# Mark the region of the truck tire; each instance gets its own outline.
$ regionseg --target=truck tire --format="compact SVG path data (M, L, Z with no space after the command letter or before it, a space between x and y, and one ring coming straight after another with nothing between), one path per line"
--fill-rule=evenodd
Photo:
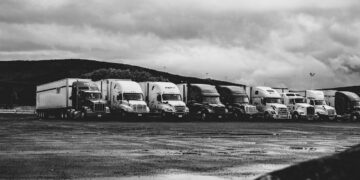
M83 111L82 110L80 117L81 120L84 120L86 116L86 113Z
M271 117L269 113L267 112L265 112L264 117L265 122L266 121L270 121L271 119Z
M123 110L121 110L120 113L121 120L126 120L127 116L126 112Z
M350 120L353 121L357 121L358 119L357 115L354 114L350 116Z
M233 117L234 115L234 120L239 121L244 121L245 120L245 116L240 112L236 111L235 113L234 111Z
M296 112L292 115L292 119L296 121L298 121L300 118L299 114Z
M206 121L208 118L208 113L204 111L200 114L200 120L202 121Z
M160 114L162 119L165 120L166 120L167 116L165 111L162 111Z

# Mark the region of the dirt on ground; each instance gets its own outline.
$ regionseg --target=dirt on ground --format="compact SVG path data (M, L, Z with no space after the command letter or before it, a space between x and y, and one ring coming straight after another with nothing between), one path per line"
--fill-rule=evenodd
M0 179L18 179L22 178L39 179L45 178L56 179L73 179L77 178L114 179L120 178L127 179L176 179L253 179L271 171L281 169L300 162L341 152L360 142L360 123L338 122L198 122L180 122L174 121L164 122L143 120L134 122L130 121L124 122L114 119L110 120L61 120L57 119L41 120L32 116L0 116Z

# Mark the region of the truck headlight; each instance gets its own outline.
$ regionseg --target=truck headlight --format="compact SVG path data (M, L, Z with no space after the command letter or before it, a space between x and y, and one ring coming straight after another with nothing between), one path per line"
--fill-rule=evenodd
M324 110L320 109L318 109L317 112L318 113L322 115L327 115L327 114Z
M168 112L173 112L175 110L169 107L166 107L164 110Z
M110 113L110 109L107 105L105 108L105 112L108 113Z
M228 113L228 109L226 107L225 109L225 113Z
M124 110L128 112L132 112L133 110L134 109L130 106L125 105L124 108Z
M185 107L185 112L189 112L189 108L187 107Z
M146 112L150 112L150 111L149 107L146 107Z

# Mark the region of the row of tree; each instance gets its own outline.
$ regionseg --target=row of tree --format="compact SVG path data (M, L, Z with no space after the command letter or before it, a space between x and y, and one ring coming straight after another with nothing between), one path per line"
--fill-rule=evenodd
M95 81L103 79L130 79L138 82L145 81L169 81L168 79L162 76L155 76L148 72L138 70L132 71L128 69L122 70L124 69L106 68L102 68L89 73L84 74L80 77L83 78L87 78L91 79Z

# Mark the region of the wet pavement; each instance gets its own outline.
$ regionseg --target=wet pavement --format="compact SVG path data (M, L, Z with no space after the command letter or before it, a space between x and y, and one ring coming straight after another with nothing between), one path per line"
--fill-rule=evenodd
M0 178L36 178L85 179L89 178L98 179L126 179L131 180L154 179L171 179L175 180L190 179L253 179L265 173L283 168L299 162L340 152L360 142L360 123L322 122L155 122L121 122L114 120L79 121L49 120L38 120L34 118L14 118L0 118Z

